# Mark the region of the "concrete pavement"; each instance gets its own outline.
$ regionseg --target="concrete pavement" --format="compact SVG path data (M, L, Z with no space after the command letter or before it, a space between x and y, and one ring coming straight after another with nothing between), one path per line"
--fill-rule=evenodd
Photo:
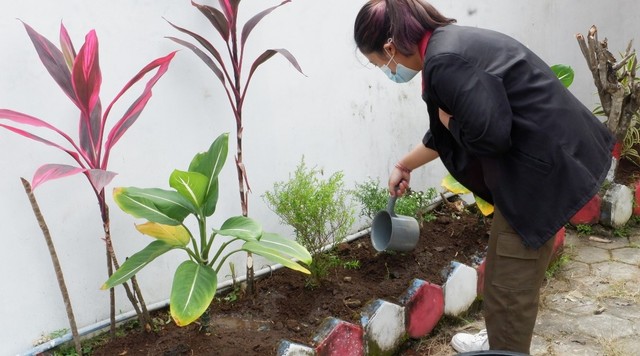
M568 262L562 266L559 272L542 288L541 305L531 349L533 355L640 355L640 228L632 228L628 237L611 237L600 241L589 236L578 236L575 231L566 230L565 253L568 257Z

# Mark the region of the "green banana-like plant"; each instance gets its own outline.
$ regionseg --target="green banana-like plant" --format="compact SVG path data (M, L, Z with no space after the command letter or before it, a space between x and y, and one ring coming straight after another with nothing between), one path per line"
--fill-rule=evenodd
M228 153L228 132L221 135L213 142L208 151L195 155L187 171L174 170L168 182L173 189L123 187L115 188L113 195L116 204L125 212L137 218L147 219L146 223L135 226L138 231L156 239L145 248L131 256L103 285L101 289L109 289L125 282L159 256L176 249L184 250L190 258L179 265L174 276L170 298L170 314L178 326L185 326L198 319L207 309L215 295L218 282L218 273L229 256L240 251L250 252L292 269L308 274L309 270L305 267L311 264L312 258L309 252L301 245L277 234L264 232L258 222L246 216L237 216L227 219L219 229L212 229L212 234L207 234L206 219L215 212L219 192L218 177ZM198 234L194 235L184 223L185 219L191 215L197 220ZM212 251L213 242L220 236L226 239L217 250ZM236 241L245 241L240 247L229 251L226 248Z

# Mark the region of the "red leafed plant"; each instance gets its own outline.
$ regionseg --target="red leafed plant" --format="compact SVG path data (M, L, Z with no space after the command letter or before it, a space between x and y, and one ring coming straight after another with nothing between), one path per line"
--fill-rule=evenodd
M111 150L128 129L139 117L152 95L152 88L166 72L175 52L154 60L139 71L122 89L103 111L100 96L102 77L99 62L98 39L93 29L85 37L85 41L77 54L64 24L60 25L60 49L25 23L23 23L40 59L51 76L80 111L79 126L79 140L75 141L70 135L41 119L22 113L7 109L0 109L0 122L9 120L10 124L0 123L1 127L38 142L58 148L66 153L75 161L75 165L61 164L45 164L37 169L32 180L33 189L46 181L81 173L87 178L98 200L103 225L109 275L119 267L113 248L110 232L109 210L105 198L104 188L116 174L108 170L109 155ZM128 108L122 116L111 128L106 136L107 121L112 108L121 96L149 73L155 71L147 82L142 92ZM126 292L143 325L148 325L149 317L137 284L133 281L133 292L129 286L125 285ZM57 143L22 129L24 126L52 131L60 136L62 143ZM115 334L115 302L113 288L111 294L111 331Z
M241 0L218 0L221 10L214 7L191 2L210 22L225 43L226 51L219 51L210 41L198 34L169 22L169 24L178 30L192 37L204 50L189 42L173 37L168 38L192 51L207 65L222 84L224 88L234 115L236 124L236 167L239 186L240 200L243 216L248 216L248 195L250 188L243 160L242 140L243 128L242 122L243 106L249 84L257 68L276 54L281 54L301 73L303 73L295 57L286 49L267 49L253 61L248 73L243 72L244 62L245 46L249 36L259 22L266 16L279 7L292 1L286 0L277 5L268 8L256 14L247 21L238 36L238 10ZM248 252L247 269L248 292L253 293L253 264L251 254ZM225 60L220 52L227 53ZM243 81L243 74L247 74L246 80Z

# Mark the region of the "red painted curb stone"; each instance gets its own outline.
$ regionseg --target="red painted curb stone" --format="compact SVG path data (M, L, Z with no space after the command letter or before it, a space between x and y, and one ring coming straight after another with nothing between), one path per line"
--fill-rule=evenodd
M318 356L359 356L364 355L363 332L363 328L357 325L335 318L328 318L321 326L319 331L314 338L313 341L316 345L315 349Z
M566 234L566 229L563 227L556 233L555 238L552 255L554 260L561 253L564 247Z
M428 335L435 327L443 316L444 310L444 297L442 288L438 285L433 284L419 279L413 279L411 286L399 300L401 304L405 306L405 327L409 337L417 339Z
M570 223L575 226L583 224L588 224L590 225L599 223L601 212L601 208L602 198L598 195L596 195L587 203L570 219Z
M483 259L480 265L476 267L477 275L478 273L477 288L477 293L478 297L482 297L483 295L484 281L485 271L486 259L487 258Z

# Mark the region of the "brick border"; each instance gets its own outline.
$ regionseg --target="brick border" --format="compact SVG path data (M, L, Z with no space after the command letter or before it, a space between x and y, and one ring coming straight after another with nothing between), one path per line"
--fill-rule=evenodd
M361 311L360 326L332 317L326 318L313 339L313 345L304 345L281 339L277 349L277 356L332 356L393 355L408 338L418 339L429 335L445 314L450 315L459 315L467 311L482 292L481 282L484 277L484 260L475 268L453 261L452 268L445 283L441 286L418 279L414 279L409 287L399 299L400 305L379 299L367 304ZM557 257L564 247L565 237L565 227L556 234L553 255Z

